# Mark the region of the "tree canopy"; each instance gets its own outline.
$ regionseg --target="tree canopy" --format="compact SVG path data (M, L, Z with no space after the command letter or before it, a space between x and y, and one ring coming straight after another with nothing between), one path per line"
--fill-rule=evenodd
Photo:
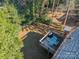
M19 15L18 14L15 7L12 5L4 5L3 8L0 8L0 59L23 59L23 55L21 51L20 51L23 46L22 42L18 37L18 33L20 29L19 23L20 23Z

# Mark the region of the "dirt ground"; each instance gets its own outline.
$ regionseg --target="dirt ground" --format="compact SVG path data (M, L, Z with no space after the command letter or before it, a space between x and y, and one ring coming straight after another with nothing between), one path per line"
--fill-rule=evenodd
M22 50L24 54L24 59L51 59L51 56L53 55L48 54L50 53L46 51L48 50L46 50L40 46L39 40L44 36L40 34L35 32L30 32L26 35L28 36L24 39L26 40L23 40L24 44L24 48L23 46Z
M56 25L58 24L53 25L55 24L51 25L39 24L35 24L27 26L23 29L23 30L19 32L19 38L21 38L23 40L26 36L25 35L29 32L36 32L44 35L50 30L54 32L57 32L58 34L63 36L63 31L61 29L61 25Z
M62 33L62 24L60 24L62 22L58 21L57 19L61 18L65 14L61 12L54 12L54 14L52 14L52 12L50 12L48 13L48 18L51 19L53 21L53 24L50 25L45 25L45 24L32 24L32 25L26 26L24 27L24 29L23 28L21 32L19 32L19 37L23 39L25 38L24 36L29 32L31 31L37 32L42 34L46 34L49 30L52 30L52 29L55 30L55 32L58 32L60 34ZM52 16L53 15L53 16ZM54 24L55 23L55 24ZM24 37L24 38L23 37Z

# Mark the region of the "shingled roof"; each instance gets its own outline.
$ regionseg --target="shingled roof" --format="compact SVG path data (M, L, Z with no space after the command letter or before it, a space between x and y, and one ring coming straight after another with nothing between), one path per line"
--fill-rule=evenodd
M53 59L79 59L79 28L76 29L76 30L69 35L70 36L66 38L57 51L52 58Z

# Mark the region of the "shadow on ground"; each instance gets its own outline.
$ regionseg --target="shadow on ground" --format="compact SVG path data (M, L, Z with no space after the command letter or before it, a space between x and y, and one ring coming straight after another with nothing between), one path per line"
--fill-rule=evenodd
M40 34L35 32L29 32L27 35L26 39L22 42L24 42L24 46L22 50L24 54L24 59L50 59L49 53L40 46L39 41L39 40L44 36Z

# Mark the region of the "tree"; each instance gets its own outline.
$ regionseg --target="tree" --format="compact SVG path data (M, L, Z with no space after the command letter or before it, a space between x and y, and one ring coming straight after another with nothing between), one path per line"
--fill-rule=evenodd
M47 7L45 7L45 4L47 0L32 0L32 1L29 1L26 4L25 18L26 18L26 22L30 24L34 22L34 23L36 22L37 23L38 22L38 23L44 23L44 22L42 22L42 21L44 21L46 22L49 21L48 23L50 23L52 21L47 18ZM41 21L41 22L40 22Z
M23 59L23 53L20 51L23 46L22 42L18 37L18 33L20 29L19 23L20 23L19 17L17 12L14 6L12 5L6 4L8 5L4 5L2 9L0 9L0 59Z

